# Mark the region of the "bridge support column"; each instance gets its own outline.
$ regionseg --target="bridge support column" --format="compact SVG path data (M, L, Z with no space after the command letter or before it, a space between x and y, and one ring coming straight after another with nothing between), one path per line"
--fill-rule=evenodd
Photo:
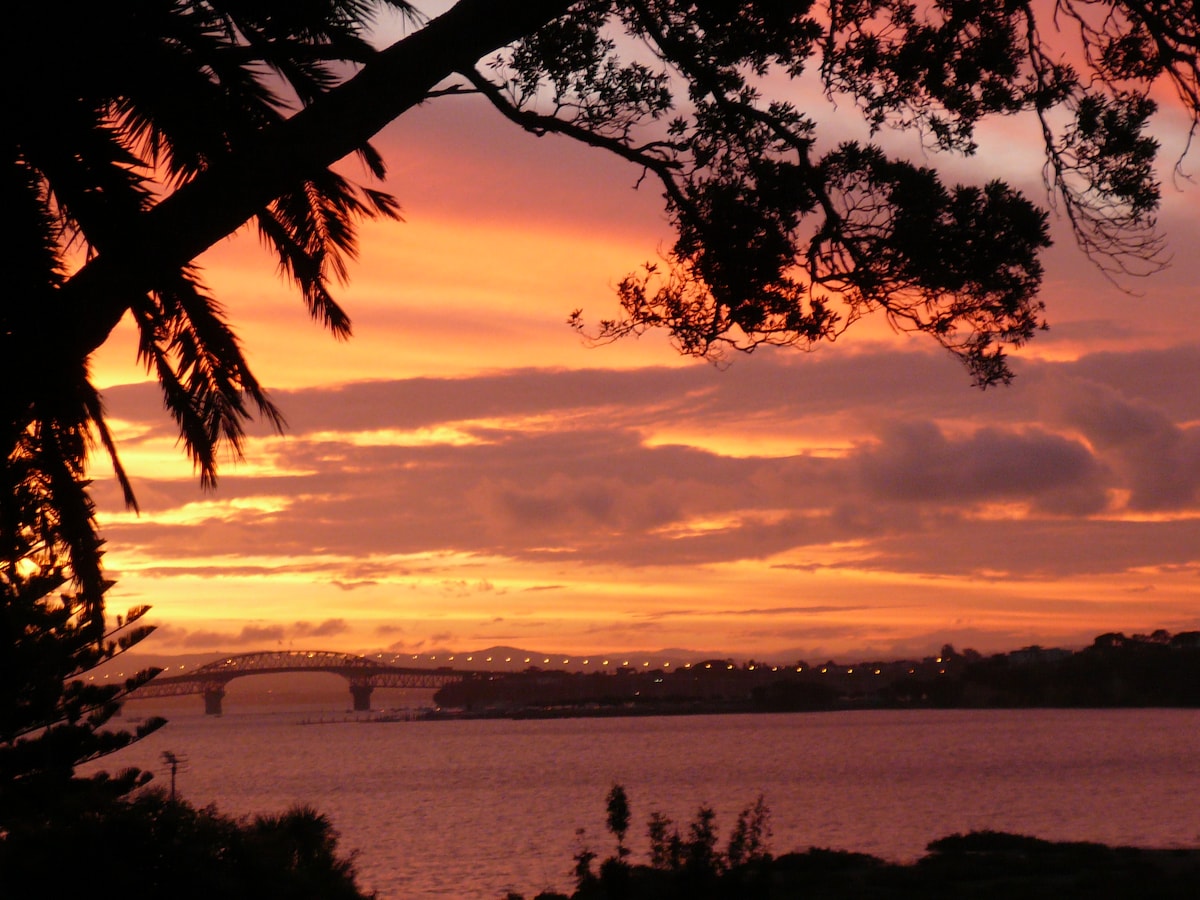
M206 687L203 694L206 715L222 715L222 700L225 694L225 690L223 684L210 687Z
M354 711L368 711L371 709L370 698L374 688L370 683L357 683L351 682L350 689L353 701L353 707Z

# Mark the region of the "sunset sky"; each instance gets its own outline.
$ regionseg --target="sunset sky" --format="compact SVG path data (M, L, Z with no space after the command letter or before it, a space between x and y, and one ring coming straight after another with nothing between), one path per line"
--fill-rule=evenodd
M1060 221L1043 292L1051 328L1017 356L1012 386L979 392L959 363L923 338L892 334L884 322L865 321L819 352L771 351L733 359L726 369L678 356L662 335L589 348L565 324L577 306L592 323L615 311L614 284L671 244L659 192L627 164L562 139L529 137L471 98L441 98L406 115L377 138L406 221L364 226L360 259L337 296L354 320L354 339L339 344L314 324L248 229L200 258L207 282L234 322L257 374L289 419L284 437L256 427L243 463L225 465L218 491L201 492L154 385L136 363L132 329L121 328L93 363L142 512L126 512L103 458L94 465L114 613L147 602L160 629L146 648L161 653L274 649L468 651L501 644L568 653L676 648L773 659L923 655L948 642L986 652L1029 644L1081 646L1099 632L1200 629L1200 322L1193 308L1200 275L1200 187L1171 175L1187 134L1181 116L1162 115L1163 229L1173 263L1155 277L1113 285L1080 254ZM966 182L1008 177L1044 202L1036 124L1016 119L985 128L980 154L972 160L929 158ZM822 142L864 135L849 104L821 115Z

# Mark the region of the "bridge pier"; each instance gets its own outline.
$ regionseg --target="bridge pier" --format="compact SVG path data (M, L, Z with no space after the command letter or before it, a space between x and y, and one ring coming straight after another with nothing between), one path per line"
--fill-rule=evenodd
M370 698L374 688L369 682L351 682L350 687L353 703L353 711L370 711L371 707L370 702Z
M227 685L233 679L257 674L322 671L336 674L348 679L354 711L367 712L371 710L371 696L375 688L437 688L470 675L444 666L434 670L387 665L367 658L322 651L264 651L221 658L181 675L163 675L139 688L128 699L141 699L196 694L202 695L206 715L221 716ZM481 677L479 672L470 677Z
M219 684L205 687L203 694L206 715L222 715L222 700L225 694L225 690L224 685Z

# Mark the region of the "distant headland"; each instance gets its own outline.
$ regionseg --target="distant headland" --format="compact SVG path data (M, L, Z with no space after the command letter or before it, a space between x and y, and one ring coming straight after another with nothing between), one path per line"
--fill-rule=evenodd
M1159 629L1148 635L1107 632L1080 650L1032 646L986 656L969 649L959 652L948 643L936 654L919 659L774 663L713 658L672 668L621 666L606 672L574 672L532 665L517 673L469 675L436 691L434 717L483 716L516 717L805 711L874 708L951 708L1200 706L1200 630L1172 634Z
M403 718L414 718L412 700L434 703L420 717L536 717L654 715L735 712L811 711L872 708L939 708L1200 706L1200 631L1169 632L1161 629L1145 634L1102 633L1084 648L1072 649L1034 645L987 655L945 643L938 652L918 658L882 660L769 661L694 654L679 650L603 655L546 654L512 647L496 647L468 653L372 653L355 659L380 665L422 668L454 676L435 692L416 691ZM344 695L344 682L330 674L324 686L312 676L268 675L238 682L242 696L310 701ZM126 655L119 668L160 667L175 680L225 657L208 653L179 657ZM125 677L116 671L94 677Z

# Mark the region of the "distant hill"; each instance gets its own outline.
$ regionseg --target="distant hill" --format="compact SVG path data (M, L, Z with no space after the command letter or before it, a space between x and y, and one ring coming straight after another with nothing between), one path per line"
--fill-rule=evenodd
M704 671L707 685L727 669L730 685L740 685L748 675L760 683L778 669L778 679L817 684L828 694L827 704L861 703L1007 706L1078 705L1198 705L1200 632L1169 633L1161 629L1148 636L1106 632L1082 650L1029 646L985 657L968 648L959 654L949 645L918 660L803 663L803 673L795 660L779 664L677 649L584 655L533 651L511 646L495 646L470 652L432 651L418 654L377 651L361 655L398 667L506 673L551 672L594 675L623 673L645 675L652 684L680 685L670 674ZM350 697L345 680L334 673L263 675L236 679L226 687L229 693L251 700L318 702L337 708L350 707ZM88 677L121 679L145 667L159 667L172 676L237 654L203 653L173 655L130 652L115 659ZM373 707L430 705L434 699L430 689L379 689ZM815 698L789 696L771 702L812 706ZM666 687L643 691L645 697ZM729 688L740 697L743 687Z
M678 649L584 654L538 651L509 646L494 646L472 651L437 650L419 653L399 653L392 651L373 650L359 654L391 665L419 668L449 667L462 670L517 672L531 667L581 672L611 670L620 667L640 669L671 668L702 660L728 658L725 654ZM262 647L235 651L179 654L158 654L137 649L119 657L100 670L107 673L116 669L134 671L151 666L160 667L174 674L231 656L254 652L306 651L329 649L315 645L311 647L279 648Z

